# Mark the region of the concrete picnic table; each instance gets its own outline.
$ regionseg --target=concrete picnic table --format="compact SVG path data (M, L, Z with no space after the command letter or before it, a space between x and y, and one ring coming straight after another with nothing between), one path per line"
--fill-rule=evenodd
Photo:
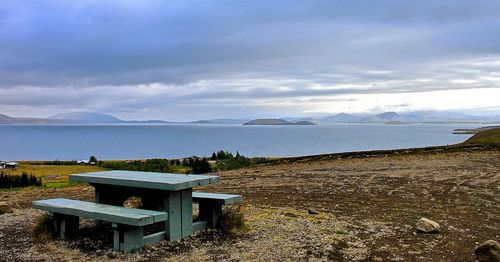
M104 204L120 206L131 196L140 197L142 201L143 209L156 210L161 210L168 213L168 219L165 223L165 233L160 237L169 240L178 240L187 237L193 233L193 226L196 230L196 223L193 224L192 207L193 200L192 193L192 188L195 187L218 183L220 180L218 176L204 175L191 175L130 171L113 170L115 171L94 172L70 175L68 180L73 181L86 182L95 188L95 202L99 204Z

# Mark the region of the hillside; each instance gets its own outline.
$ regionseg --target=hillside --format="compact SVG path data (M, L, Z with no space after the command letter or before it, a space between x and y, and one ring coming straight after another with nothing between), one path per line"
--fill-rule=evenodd
M42 188L0 192L0 198L14 208L14 212L0 215L0 260L4 261L475 261L474 248L486 240L499 235L498 220L500 213L497 187L500 182L500 147L450 147L442 148L335 154L287 159L260 164L246 168L215 173L221 177L219 184L198 190L243 195L245 217L249 230L226 236L215 230L201 232L185 240L172 242L163 241L131 254L114 253L112 241L113 229L108 223L94 228L94 220L81 219L78 237L67 241L37 241L32 238L31 231L40 212L31 208L31 201L57 197L94 201L94 188L86 184L67 188ZM434 234L420 234L415 231L415 222L422 217L426 217L441 224L442 232Z
M488 129L477 132L477 133L463 143L464 144L481 144L479 145L488 144L500 144L500 128L494 128L492 129Z

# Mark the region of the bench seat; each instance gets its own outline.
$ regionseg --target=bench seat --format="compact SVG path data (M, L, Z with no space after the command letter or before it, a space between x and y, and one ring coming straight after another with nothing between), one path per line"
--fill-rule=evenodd
M89 218L120 224L135 226L144 226L168 220L168 216L166 212L162 212L140 209L134 209L102 204L62 198L34 201L33 206L34 208L54 213Z
M165 239L166 233L164 231L144 236L144 226L160 222L167 221L169 215L165 212L161 212L141 209L135 209L109 205L62 198L33 201L32 206L37 209L48 211L54 222L53 228L54 234L64 239L72 236L78 231L79 225L79 217L89 218L112 223L114 235L113 242L115 250L128 252L140 248L145 244L151 244Z
M193 201L196 202L208 201L215 202L222 205L229 204L237 203L243 201L243 197L241 195L227 194L214 193L200 192L193 192L192 195Z
M199 221L194 223L193 224L193 231L198 231L203 230L207 228L215 228L219 226L219 221L222 214L222 206L228 204L232 204L244 201L242 195L226 194L215 193L199 192L192 192L192 198L193 202L199 203Z

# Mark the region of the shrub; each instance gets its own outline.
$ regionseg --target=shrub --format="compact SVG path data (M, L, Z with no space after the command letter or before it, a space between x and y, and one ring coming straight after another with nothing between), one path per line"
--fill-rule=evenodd
M228 206L224 206L219 222L219 226L222 231L226 233L233 234L243 233L249 230L248 226L245 223L245 210L244 206L240 205L230 205Z
M54 232L54 223L53 218L46 214L40 216L38 216L32 230L32 233L33 239L40 241L45 241L53 238L54 237L52 232Z
M15 188L19 187L36 186L41 186L42 184L41 178L37 178L37 177L33 175L23 171L21 175L11 175L2 171L0 171L0 188Z

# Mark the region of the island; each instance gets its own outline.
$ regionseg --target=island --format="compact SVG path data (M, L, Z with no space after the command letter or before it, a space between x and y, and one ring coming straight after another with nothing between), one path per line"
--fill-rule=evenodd
M286 120L280 119L255 119L250 121L249 121L242 124L243 125L317 125L314 123L309 121L305 121L291 122Z

